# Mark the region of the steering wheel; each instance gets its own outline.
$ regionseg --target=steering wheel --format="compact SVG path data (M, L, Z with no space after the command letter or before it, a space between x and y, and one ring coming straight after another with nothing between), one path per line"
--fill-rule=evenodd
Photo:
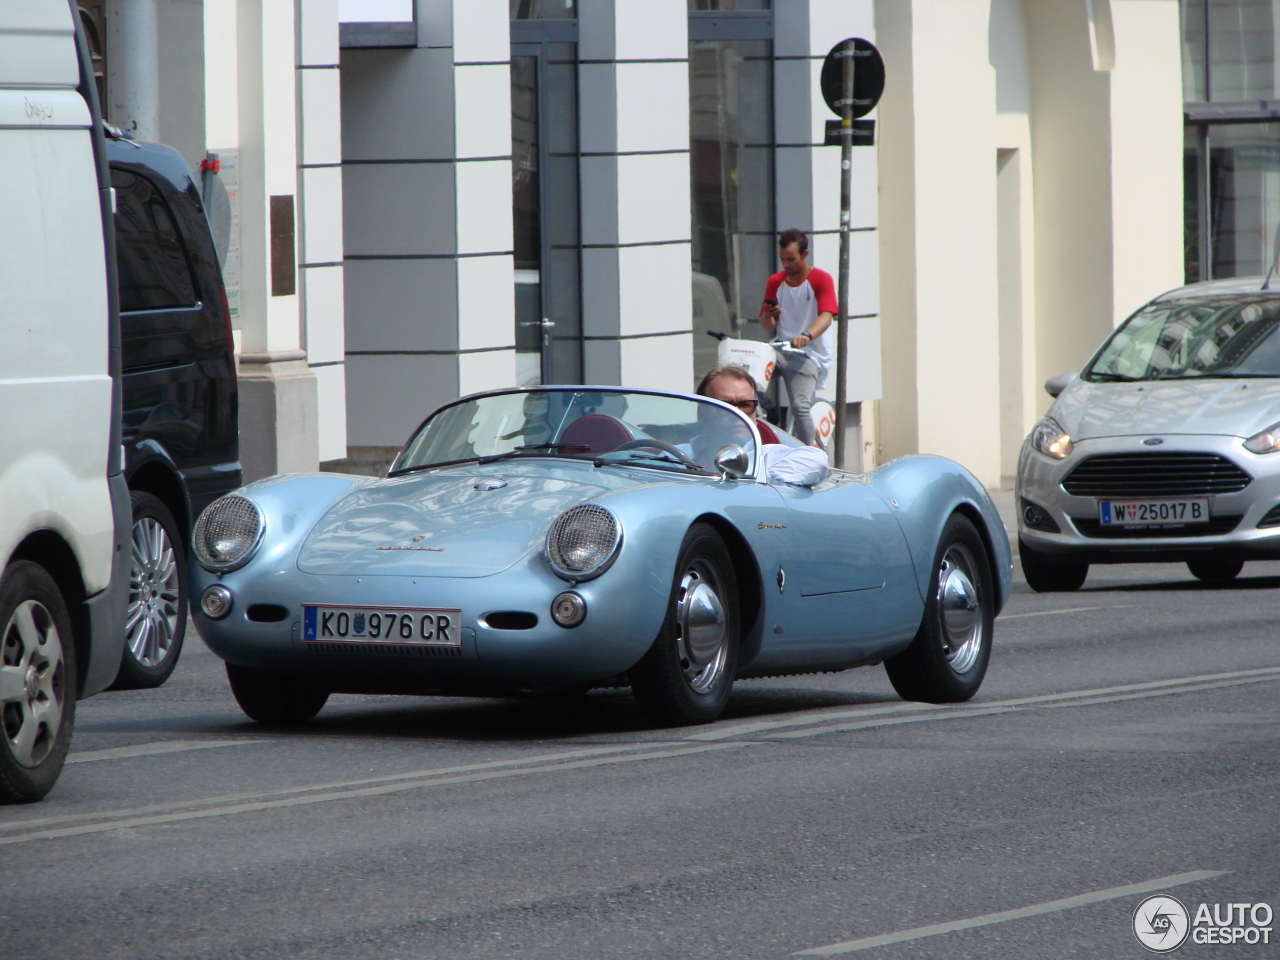
M683 463L694 463L689 456L674 445L664 441L653 438L640 438L624 442L616 447L613 452L618 452L630 450L648 449L671 454L678 458Z

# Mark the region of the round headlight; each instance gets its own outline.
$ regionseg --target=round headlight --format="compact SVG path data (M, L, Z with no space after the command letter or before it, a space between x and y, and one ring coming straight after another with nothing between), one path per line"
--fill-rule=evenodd
M197 522L192 537L192 549L199 563L211 572L224 572L235 569L246 562L260 543L264 529L263 517L257 505L242 496L230 495L216 501L204 510Z
M622 536L621 527L610 510L595 504L583 504L571 508L560 515L552 524L546 537L546 556L553 570L564 579L585 580L599 575L606 570L616 555Z

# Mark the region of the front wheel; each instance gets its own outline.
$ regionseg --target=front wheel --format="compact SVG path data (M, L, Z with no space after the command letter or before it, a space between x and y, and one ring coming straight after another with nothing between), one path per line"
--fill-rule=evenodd
M1243 561L1217 560L1188 560L1187 566L1192 575L1202 581L1223 583L1235 579L1243 569Z
M72 735L76 697L75 645L67 605L57 585L43 568L26 560L12 563L0 578L0 803L39 801L52 789L62 769Z
M1051 562L1027 546L1020 538L1019 543L1019 556L1024 575L1029 586L1036 592L1074 592L1082 587L1088 575L1089 565L1085 563L1059 563Z
M251 669L227 663L226 672L234 696L244 713L252 719L265 724L297 724L307 722L317 715L328 699L330 693L304 680Z
M994 589L986 547L972 521L954 513L944 529L935 556L932 582L921 625L912 643L902 653L884 662L892 685L904 700L938 703L964 702L974 697L984 678L992 646L994 619Z
M188 615L186 557L177 525L164 503L149 493L134 490L131 494L132 516L130 583L126 620L126 641L119 670L113 685L114 689L149 689L162 685L173 672L181 653Z
M700 523L691 526L681 546L667 614L660 634L642 660L629 672L633 694L646 714L659 726L677 726L710 722L720 716L728 702L737 665L739 638L738 596L733 568L724 541L713 527Z

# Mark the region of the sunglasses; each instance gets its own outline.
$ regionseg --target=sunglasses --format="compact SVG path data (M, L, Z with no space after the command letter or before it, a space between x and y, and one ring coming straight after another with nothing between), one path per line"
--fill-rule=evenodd
M758 404L758 400L754 399L747 400L742 400L734 402L734 405L745 413L751 414L756 411Z

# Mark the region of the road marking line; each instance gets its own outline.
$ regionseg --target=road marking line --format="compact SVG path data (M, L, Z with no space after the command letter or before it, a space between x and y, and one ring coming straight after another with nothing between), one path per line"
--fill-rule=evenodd
M1007 620L1019 618L1102 610L1109 610L1133 607L1137 604L1124 604L1122 605L1092 606L1040 611L1009 614L1002 614L996 619L997 623Z
M918 703L899 703L867 708L856 708L809 714L778 720L763 720L719 727L683 738L692 741L712 741L771 730L828 723L833 720L858 719L882 714L911 712L949 713L999 707L1014 707L1030 704L1079 699L1144 690L1184 686L1189 684L1256 676L1263 677L1280 676L1280 666L1243 671L1179 678L1125 685L994 701L971 706L963 705L937 705Z
M242 740L184 740L162 741L125 747L70 753L65 762L70 764L139 757L214 748L264 743L269 741L258 739L246 739Z
M1157 891L1226 875L1232 871L1199 870L1140 883L1127 885L962 920L936 924L799 951L793 956L828 956L849 953L955 931L970 929L1089 905Z
M38 831L20 835L0 838L0 846L45 839L52 839L132 828L165 824L366 797L380 796L430 787L504 779L541 773L577 770L600 766L681 757L703 753L751 746L749 742L682 747L643 754L600 757L544 766L490 771L450 777L434 777L424 780L406 781L362 788L275 800L234 804L227 806L155 816L146 816L95 824Z

